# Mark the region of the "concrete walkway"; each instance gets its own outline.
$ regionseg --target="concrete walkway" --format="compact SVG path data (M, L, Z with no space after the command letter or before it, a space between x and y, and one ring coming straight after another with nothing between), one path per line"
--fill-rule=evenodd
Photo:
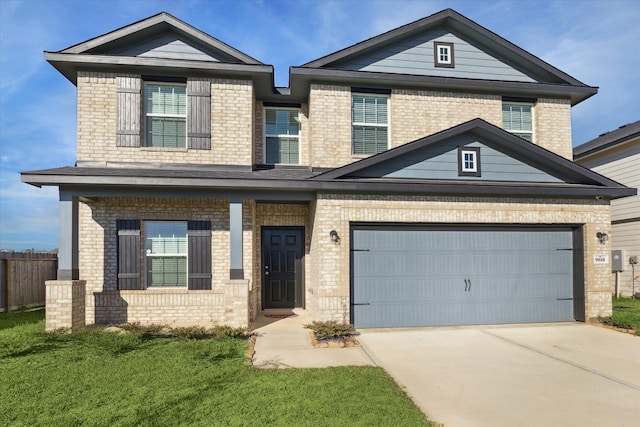
M496 326L492 327L430 328L409 330L361 331L360 341L369 355L395 379L430 418L449 427L490 426L629 426L640 426L640 337L580 323Z
M300 309L285 311L270 311L269 314L295 314L291 317L281 318L270 318L261 313L252 326L257 335L253 360L254 366L264 368L284 368L288 367L305 368L319 368L336 366L359 365L374 365L372 361L362 348L358 347L350 348L316 348L312 346L309 334L309 330L304 328L304 324L312 323L311 316L306 310Z

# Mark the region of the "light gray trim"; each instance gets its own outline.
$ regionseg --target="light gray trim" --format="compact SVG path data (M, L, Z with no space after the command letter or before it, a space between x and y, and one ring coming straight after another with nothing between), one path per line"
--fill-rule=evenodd
M202 43L209 48L220 51L233 58L241 62L252 64L261 64L261 62L190 25L165 12L162 12L158 14L112 31L62 50L59 52L76 54L99 48L114 41L143 32L152 28L161 26L162 31L172 28L178 32Z
M243 214L242 197L230 197L229 210L230 217L229 221L230 241L230 266L231 270L243 270Z
M78 227L78 212L79 200L78 196L60 189L59 194L59 241L58 264L58 280L79 280L79 250Z
M574 86L562 84L489 80L401 74L314 68L302 67L290 67L290 76L292 100L296 100L301 96L308 96L311 82L327 82L349 86L360 86L390 88L439 89L449 91L455 90L466 91L473 93L492 93L500 95L516 95L528 97L541 97L570 98L573 106L597 93L598 87L582 86Z

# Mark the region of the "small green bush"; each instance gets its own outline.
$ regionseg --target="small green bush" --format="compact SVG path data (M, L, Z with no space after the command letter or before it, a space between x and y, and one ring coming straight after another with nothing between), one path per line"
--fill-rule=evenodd
M355 329L353 325L349 323L341 323L337 321L314 321L310 324L306 324L304 327L313 331L314 331L318 340L322 340L350 336L355 333Z
M127 332L143 339L159 338L164 337L172 337L186 339L222 339L226 338L243 339L248 337L248 332L246 328L236 328L224 325L216 325L209 328L202 326L197 326L177 327L173 328L166 326L153 324L151 325L141 325L138 323L130 323L118 326L118 327Z

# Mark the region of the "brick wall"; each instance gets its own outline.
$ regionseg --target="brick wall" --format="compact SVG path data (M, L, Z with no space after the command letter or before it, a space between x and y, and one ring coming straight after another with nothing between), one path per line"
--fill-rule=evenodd
M252 142L254 139L253 128L254 98L252 81L237 80L211 79L211 150L191 150L184 148L116 147L116 73L79 72L77 88L78 100L78 114L77 157L78 161L184 163L199 164L251 165L253 158Z
M245 201L243 205L243 261L245 273L244 280L229 280L230 260L229 201L220 199L103 198L79 205L79 241L80 255L79 259L80 277L86 281L86 323L105 323L134 322L171 324L225 322L240 326L248 323L248 301L249 289L252 282L253 248L252 231L252 201ZM212 291L191 291L184 289L152 289L137 291L117 291L117 236L116 219L167 220L212 220ZM145 243L142 239L141 265L144 266L143 251ZM244 296L237 290L245 288Z
M309 251L313 262L307 278L307 292L313 296L308 304L315 319L342 319L345 315L345 305L348 301L350 280L349 275L349 225L350 221L373 222L431 223L543 224L584 224L584 248L586 307L586 318L611 315L610 297L613 287L609 264L593 264L593 255L598 254L609 254L609 243L600 246L595 233L609 230L609 207L606 201L575 201L559 200L537 201L533 199L490 199L461 197L387 196L331 195L322 193L312 207L312 241ZM337 231L341 239L339 244L333 244L327 236L332 228Z
M390 149L476 118L481 118L497 126L502 128L502 99L501 95L453 93L454 92L395 89L391 92L389 104L389 123ZM309 121L311 141L311 164L315 167L335 167L350 163L364 157L351 155L351 87L345 86L312 84L309 97ZM570 100L540 98L536 104L534 109L535 143L566 158L572 158Z

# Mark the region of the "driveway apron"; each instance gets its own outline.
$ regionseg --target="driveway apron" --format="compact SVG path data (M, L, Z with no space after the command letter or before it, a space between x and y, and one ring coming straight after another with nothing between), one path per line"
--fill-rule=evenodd
M372 331L363 330L359 338L364 348L377 364L387 370L430 418L449 427L480 426L640 426L640 338L626 334L580 323L555 324Z

